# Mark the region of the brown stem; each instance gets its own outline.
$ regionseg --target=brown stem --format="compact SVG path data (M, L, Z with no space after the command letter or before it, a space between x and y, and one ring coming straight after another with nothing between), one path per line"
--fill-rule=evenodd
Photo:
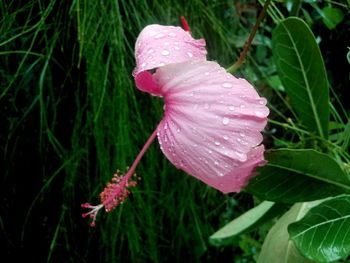
M228 72L232 73L238 69L243 63L247 55L248 49L251 45L256 33L259 26L266 13L268 7L271 1L272 0L267 0L264 5L262 10L251 32L247 42L245 43L243 51L241 53L239 58L237 62L227 69Z

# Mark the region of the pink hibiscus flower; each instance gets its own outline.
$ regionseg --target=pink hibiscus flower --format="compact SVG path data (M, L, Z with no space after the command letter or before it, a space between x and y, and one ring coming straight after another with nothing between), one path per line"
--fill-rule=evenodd
M98 206L92 206L87 203L82 206L93 210L86 214L95 219L98 210L104 207L108 212L125 199L129 192L128 187L135 186L136 182L131 179L137 164L146 150L157 135L162 153L178 168L195 177L214 188L226 193L240 191L254 174L253 170L258 166L264 164L264 146L260 145L262 140L261 130L265 127L269 111L266 105L266 99L260 97L256 91L246 80L237 78L230 74L217 63L206 60L205 41L193 39L190 33L179 27L155 25L150 25L143 29L136 42L135 52L136 60L136 67L133 73L137 88L141 90L164 98L164 117L142 150L132 166L125 175L116 175L113 183L109 184L101 195L102 204ZM157 69L153 74L147 70Z

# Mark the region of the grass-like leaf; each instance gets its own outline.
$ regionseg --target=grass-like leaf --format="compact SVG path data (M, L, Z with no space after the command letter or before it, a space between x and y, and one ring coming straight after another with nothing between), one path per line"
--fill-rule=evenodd
M213 245L217 245L230 244L230 240L234 237L243 233L246 233L253 230L263 224L270 220L279 214L282 214L284 209L284 205L268 201L264 201L264 202L246 212L223 227L212 235L211 235L209 240Z
M343 195L325 201L309 210L309 212L299 221L289 225L288 230L293 241L301 253L306 257L317 262L332 262L345 257L350 254L350 195Z
M328 134L329 110L329 85L323 60L315 38L312 32L306 23L302 20L296 17L292 17L284 20L274 29L272 38L273 46L273 54L279 76L288 96L290 97L291 103L299 118L302 122L311 132L315 132L322 137L327 138Z

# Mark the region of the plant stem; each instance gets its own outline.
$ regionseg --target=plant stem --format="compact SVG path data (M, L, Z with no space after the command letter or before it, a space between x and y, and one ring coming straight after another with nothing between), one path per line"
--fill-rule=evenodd
M248 49L251 45L256 33L259 26L266 13L268 7L271 1L272 0L267 0L264 5L262 10L251 32L247 42L245 43L244 48L240 55L240 57L237 62L227 69L228 72L232 73L238 69L243 63L246 57L248 50Z

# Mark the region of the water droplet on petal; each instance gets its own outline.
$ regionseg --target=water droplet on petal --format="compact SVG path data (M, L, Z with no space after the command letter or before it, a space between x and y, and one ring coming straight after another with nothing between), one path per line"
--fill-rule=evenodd
M162 63L162 62L157 65L160 67L165 65L165 63Z
M228 106L229 110L234 111L235 110L235 106L229 106L229 108Z
M170 45L170 43L168 42L164 42L165 47L166 46Z
M154 49L150 49L146 52L149 54L153 53L154 51Z
M258 117L264 117L264 113L260 111L255 111L255 115Z
M222 137L226 140L230 139L229 138L227 135L225 135Z
M177 46L175 46L174 48L175 50L179 50L181 49Z
M215 143L215 145L219 146L220 144L221 143L217 141L213 142Z
M189 57L193 57L193 54L191 52L187 52L187 54Z
M168 34L169 36L174 37L176 36L176 34L172 32Z
M225 82L221 85L225 88L232 88L232 84L227 82Z
M211 154L212 154L212 150L208 150L208 153Z
M242 162L246 161L247 159L247 155L243 153L236 152L236 156L237 155L239 160Z
M153 36L157 34L156 33L155 31L150 31L149 36Z
M147 63L142 63L141 66L143 69L145 67Z
M260 99L262 100L259 100L259 104L263 105L264 104L266 103L264 99Z
M157 39L161 38L165 36L166 35L161 33L159 34L158 34L154 37Z
M225 117L222 119L222 123L225 125L227 125L229 122L230 121L229 118Z
M179 133L181 131L180 127L179 129L178 127L176 131Z
M208 76L209 74L209 72L205 72L204 75Z
M215 165L219 165L219 162L215 160L214 163Z
M245 137L245 134L242 132L241 132L238 134L242 137Z
M165 56L166 56L170 54L171 53L167 50L164 50L160 53Z
M224 174L220 172L217 174L221 177L225 175Z
M240 104L240 108L245 108L246 106L244 104Z

